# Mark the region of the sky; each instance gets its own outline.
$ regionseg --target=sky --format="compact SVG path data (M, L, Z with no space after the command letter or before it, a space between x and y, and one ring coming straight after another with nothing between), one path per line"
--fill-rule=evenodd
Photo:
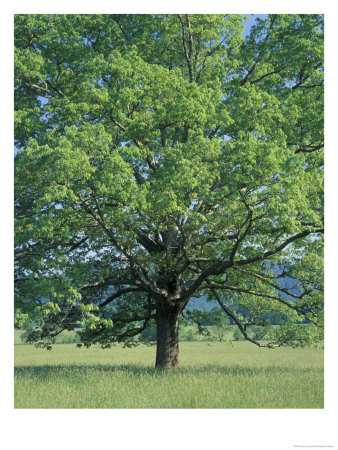
M264 19L267 17L267 14L249 14L251 15L244 14L249 17L249 19L244 21L245 30L243 34L243 37L246 37L249 33L252 26L253 25L254 25L257 18Z

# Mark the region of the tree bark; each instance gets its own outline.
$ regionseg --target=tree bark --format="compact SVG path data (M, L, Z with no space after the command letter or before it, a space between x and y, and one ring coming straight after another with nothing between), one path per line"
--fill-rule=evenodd
M157 335L156 367L167 369L176 369L179 365L179 344L178 339L179 319L180 311L176 308L172 309L166 308L166 310L158 309L156 313Z

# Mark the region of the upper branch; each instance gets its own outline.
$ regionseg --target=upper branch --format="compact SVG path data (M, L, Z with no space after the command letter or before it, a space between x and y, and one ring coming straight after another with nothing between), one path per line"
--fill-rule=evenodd
M274 28L277 17L277 15L273 15L271 21L269 29L262 43L262 47L257 56L256 60L252 66L248 71L246 75L240 83L240 86L243 86L249 79L255 71L264 53L265 49L265 44L268 40L270 38L271 32Z
M183 45L185 58L187 62L189 72L189 76L190 82L194 82L194 78L193 67L191 58L192 52L192 37L190 29L189 30L189 37L190 35L189 42L190 48L188 53L187 45L186 34L184 23L180 15L178 13L177 16L178 17L181 24L182 30L182 43ZM189 24L190 26L190 21Z

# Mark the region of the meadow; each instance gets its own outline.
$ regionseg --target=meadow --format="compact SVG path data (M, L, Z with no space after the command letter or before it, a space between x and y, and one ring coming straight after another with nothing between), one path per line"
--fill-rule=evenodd
M32 345L22 344L16 335L15 356L15 408L324 408L323 349L292 349L288 348L270 349L259 348L247 342L237 342L233 343L196 341L180 343L180 368L172 373L154 369L155 347L142 345L134 348L124 348L117 346L110 349L90 348L76 348L75 344L56 344L51 351L36 348Z

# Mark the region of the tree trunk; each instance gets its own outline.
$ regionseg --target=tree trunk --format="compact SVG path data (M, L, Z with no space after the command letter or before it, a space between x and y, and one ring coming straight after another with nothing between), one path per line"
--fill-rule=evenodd
M159 368L172 369L179 367L179 346L178 337L179 319L180 311L176 310L163 311L157 310L156 314L157 334L157 341L156 362L155 366Z

